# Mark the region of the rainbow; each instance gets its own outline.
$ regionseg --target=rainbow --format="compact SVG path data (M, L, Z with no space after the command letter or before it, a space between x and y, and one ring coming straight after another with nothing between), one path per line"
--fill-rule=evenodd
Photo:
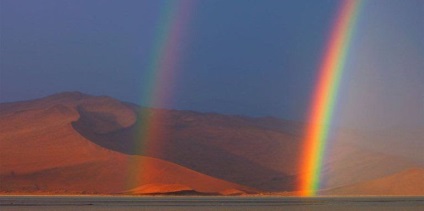
M319 71L318 80L314 92L312 100L312 105L309 111L308 122L306 129L300 160L300 164L301 168L304 172L299 179L298 188L303 196L315 196L320 186L321 174L324 152L328 138L339 88L341 77L345 68L345 64L347 59L352 37L360 8L362 0L342 0L332 30L329 35L329 39L326 46L323 59Z
M170 0L164 2L161 9L158 22L156 25L153 47L150 56L149 63L145 71L143 78L143 92L141 104L148 107L140 111L140 120L138 123L138 132L134 150L136 154L149 156L160 153L166 132L162 122L165 114L164 110L151 108L160 108L168 107L172 102L175 78L179 69L178 64L181 59L183 52L183 43L187 35L187 29L194 6L194 0ZM149 172L149 164L145 162L143 164L141 156L134 156L130 162L128 171L130 183L126 185L129 187L139 184L143 181L143 173Z
M190 0L174 0L167 1L163 8L162 15L156 30L156 38L150 60L150 62L143 80L145 83L142 104L150 108L155 107L157 108L170 106L173 87L178 69L178 62L181 58L182 50L182 46L181 42L184 37L194 1ZM140 125L140 137L139 139L144 146L137 147L145 152L152 148L159 148L158 143L154 144L146 143L150 141L158 140L163 133L160 126L163 112L156 110L158 112L152 112L148 109L142 112L142 121Z

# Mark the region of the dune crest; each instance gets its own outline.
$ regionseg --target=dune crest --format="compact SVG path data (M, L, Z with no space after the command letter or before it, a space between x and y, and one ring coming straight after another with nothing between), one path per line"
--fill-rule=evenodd
M255 191L251 188L220 180L175 164L158 159L142 156L125 154L105 148L84 138L73 128L72 123L88 115L90 119L87 124L98 134L105 134L118 131L135 123L135 115L134 111L118 101L107 97L92 97L77 93L66 93L52 96L43 99L13 104L1 105L2 110L0 124L0 192L7 193L48 193L77 194L84 193L101 194L120 193L131 188L148 183L179 184L186 185L200 192L218 192L226 189L233 188ZM131 182L131 174L136 171L131 168L142 168L147 162L150 166L149 172L140 174L141 179L139 184Z

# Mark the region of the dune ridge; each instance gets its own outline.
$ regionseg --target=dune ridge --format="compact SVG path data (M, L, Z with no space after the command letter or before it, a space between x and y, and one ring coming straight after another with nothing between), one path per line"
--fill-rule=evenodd
M256 191L252 188L246 187L214 178L191 170L179 165L153 158L136 155L128 155L104 148L86 139L74 130L71 124L80 118L79 109L94 109L98 113L105 113L117 116L111 123L114 127L106 124L95 122L99 133L111 132L134 123L134 113L117 100L83 96L76 94L59 94L61 95L48 97L44 100L35 100L33 104L29 102L23 102L16 105L8 104L2 113L0 121L0 182L0 188L1 192L56 193L119 193L142 184L157 183L184 184L196 191L203 192L217 192L231 188L245 190L249 192ZM137 168L141 166L129 166L132 160L137 160L138 165L149 163L149 174L144 174L140 184L127 184L131 168ZM115 124L115 119L123 119L121 124ZM82 102L81 98L89 98Z

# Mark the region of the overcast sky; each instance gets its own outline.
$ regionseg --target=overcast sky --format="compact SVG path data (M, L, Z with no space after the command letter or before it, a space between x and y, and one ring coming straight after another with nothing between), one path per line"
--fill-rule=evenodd
M190 4L190 16L185 20L184 35L179 41L175 69L169 103L161 106L169 108L258 116L268 115L304 121L329 31L340 1L334 0L193 0ZM158 28L162 27L163 9L171 1L149 0L0 0L0 102L7 102L37 98L63 91L79 91L89 94L111 96L121 100L142 104L144 86L147 82L146 76L158 36ZM340 93L337 120L346 126L359 127L365 123L372 127L390 127L398 125L418 126L424 123L424 0L375 0L364 2L360 13L347 68L343 77ZM177 6L185 2L177 1Z

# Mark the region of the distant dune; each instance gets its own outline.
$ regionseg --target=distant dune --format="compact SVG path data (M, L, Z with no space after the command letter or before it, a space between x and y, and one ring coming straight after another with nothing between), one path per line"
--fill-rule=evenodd
M411 195L419 195L424 196L424 168L414 168L412 169L408 169L391 175L368 181L357 184L344 187L337 188L332 190L324 191L324 194L331 195L402 195L406 196Z
M323 166L322 179L322 188L331 188L354 184L361 182L375 179L393 174L403 170L417 166L414 162L395 156L363 148L353 144L354 143L338 143L333 145L332 149L328 150L328 156L326 157L326 161Z
M296 191L296 178L304 173L296 163L300 150L303 124L269 117L255 118L188 111L166 110L140 107L134 104L124 103L109 97L92 96L77 92L65 92L39 99L21 102L0 104L0 193L53 193L73 194L77 193L96 194L207 194L236 195L254 193L283 193L287 195ZM394 178L409 180L423 178L422 172L414 174L406 169L421 169L415 163L397 156L362 148L351 141L352 137L339 136L345 141L340 141L333 145L324 164L324 188L332 193L341 194L406 194L400 190L392 191L385 188ZM160 138L152 140L157 149L148 151L137 150L141 147L145 147L140 130L144 117L160 114L163 118L160 124L163 130ZM411 187L412 183L402 183L409 195L422 194Z

